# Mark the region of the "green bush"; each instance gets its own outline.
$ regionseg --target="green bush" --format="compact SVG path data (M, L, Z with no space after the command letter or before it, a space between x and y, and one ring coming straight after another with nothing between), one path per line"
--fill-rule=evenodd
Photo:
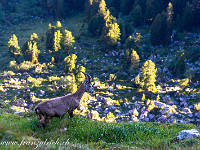
M35 64L31 63L33 62L27 61L25 61L20 64L19 65L19 69L23 71L30 71L28 70L33 69L34 66L35 68Z
M39 87L42 83L43 79L41 78L36 78L38 79L34 78L32 81L32 86L35 87Z
M52 76L48 77L48 79L49 82L59 81L60 79L60 77L55 76Z
M115 81L117 77L115 74L110 74L109 77L109 81Z
M11 61L10 60L9 67L11 69L16 70L18 65L17 64L15 60Z
M105 23L105 21L103 17L99 15L96 15L92 17L89 22L88 27L88 31L91 33L96 35L97 34L101 34Z
M178 86L184 87L188 86L189 80L188 78L184 78L186 79L181 79L178 84L180 85Z

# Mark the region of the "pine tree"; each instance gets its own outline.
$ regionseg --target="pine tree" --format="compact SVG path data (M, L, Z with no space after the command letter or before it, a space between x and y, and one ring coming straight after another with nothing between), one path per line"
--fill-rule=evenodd
M61 18L64 17L65 12L63 11L65 11L64 4L64 0L57 0L58 2L57 1L58 5L57 3L56 16L57 18Z
M170 1L172 4L174 9L172 10L174 10L174 14L175 18L176 18L178 14L181 15L182 15L188 1L189 0L172 0Z
M146 99L145 94L143 93L141 101L144 102Z
M121 1L122 0L112 0L111 6L115 8L118 12L120 11Z
M142 68L141 67L140 83L140 87L145 90L149 91L156 92L156 87L155 85L156 79L155 80L156 76L157 69L155 68L155 64L150 60L147 60L144 64Z
M126 54L125 61L126 64L128 67L131 62L131 57L132 49L134 46L134 40L132 36L130 35L126 40L125 45L126 51L125 52Z
M120 39L120 34L121 36L119 25L116 23L112 24L110 24L108 32L106 39L107 45L112 47L115 46Z
M123 15L128 15L132 8L134 1L132 0L122 0L121 5L121 11Z
M163 4L162 0L147 0L146 3L146 7L144 16L145 18L146 23L152 23L152 22L158 13L161 13L163 10Z
M137 7L135 6L140 6L142 10L142 14L144 14L145 13L146 3L147 0L135 0L134 5L133 3L133 8Z
M183 28L187 30L191 30L193 26L194 22L194 9L193 5L188 2L183 13L182 21L183 27Z
M134 38L130 35L126 40L125 44L125 48L131 50L129 49L134 48Z
M97 35L102 33L103 28L105 24L105 21L103 17L98 14L94 16L90 19L88 26L88 31L94 35Z
M131 66L133 69L137 69L139 66L140 59L139 56L136 51L132 50L131 57Z
M133 61L130 59L133 59L132 55L133 55L133 49L134 49L138 50L140 46L141 40L141 35L140 33L136 33L134 37L134 38L130 35L126 40L125 44L126 52L125 62L129 67L128 63L129 64ZM137 54L138 55L133 57L135 57L139 59L139 55ZM135 50L134 55L135 55L135 51L137 53Z
M46 33L46 49L49 50L53 50L54 46L54 34L56 30L56 28L50 24L49 23L48 29Z
M73 47L73 43L75 42L73 35L72 37L72 32L67 30L64 31L63 39L62 43L63 43L64 48L68 53L69 56L69 49L70 51Z
M31 42L33 41L28 42L26 41L23 46L22 48L22 52L24 56L25 60L32 61L32 63L37 63L38 61L38 56L40 52L40 50L38 50L37 43L38 42Z
M140 83L140 74L138 74L134 79L134 84L138 87Z
M175 25L178 30L180 30L182 25L182 21L180 16L179 13L176 17Z
M150 40L152 44L156 45L163 44L165 43L166 35L166 34L168 30L166 24L167 17L166 13L163 12L162 14L158 14L154 20L151 27Z
M105 0L100 0L98 13L103 16L107 15L106 14L107 9L106 5Z
M9 50L9 54L13 57L17 57L16 56L21 54L21 52L20 48L18 44L18 40L16 35L14 33L9 40L8 43Z
M186 60L185 56L185 53L183 52L179 52L178 56L177 60L178 58L178 61L174 69L174 73L178 76L180 76L181 73L182 75L185 71L186 69L185 58Z
M68 56L64 59L65 65L65 72L68 73L72 73L74 71L77 57L75 54L72 54Z
M53 58L52 56L51 63L52 64L56 63L55 62L54 56Z
M62 35L60 31L61 30L57 30L54 34L54 48L55 52L59 50L60 48L61 50L61 45L60 44Z
M40 52L37 47L37 43L35 41L32 45L32 63L36 63L34 64L38 63L38 56Z
M30 47L30 42L26 41L25 41L22 47L22 53L25 59L26 60L31 61L32 57L31 51L32 49L32 42Z
M97 13L99 9L99 0L86 0L85 3L85 7L86 21L89 22L92 17L97 14Z
M135 7L134 8L131 14L132 14L133 19L135 27L136 26L137 27L141 25L142 25L143 21L143 16L142 7L141 9L140 5L138 5Z
M57 21L56 25L56 29L59 30L62 28L62 25L60 21Z
M35 33L33 33L30 38L30 41L33 42L37 42L38 43L39 42L39 38L37 34Z
M172 33L172 20L174 11L173 13L173 7L172 3L169 3L167 8L167 12L166 21L165 27L164 30L165 28L164 33L164 42L162 43L166 44L169 44L170 42L171 37Z

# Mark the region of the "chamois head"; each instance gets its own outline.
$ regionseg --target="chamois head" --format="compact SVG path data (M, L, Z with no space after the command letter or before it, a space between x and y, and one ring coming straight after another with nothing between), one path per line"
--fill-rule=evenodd
M85 91L90 93L94 93L94 91L93 87L91 83L91 76L81 71L85 76L84 85L85 83Z

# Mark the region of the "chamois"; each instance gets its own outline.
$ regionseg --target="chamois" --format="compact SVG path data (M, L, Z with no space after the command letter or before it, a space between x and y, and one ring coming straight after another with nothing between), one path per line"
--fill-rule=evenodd
M75 93L66 95L61 97L54 98L46 101L41 102L35 107L35 111L39 120L40 121L38 121L42 128L45 128L45 122L49 121L52 117L63 117L68 111L68 113L71 119L73 116L73 111L79 106L80 102L81 99L84 93L87 92L93 93L94 91L94 90L91 83L91 76L83 72L82 72L85 76L85 78L83 82Z

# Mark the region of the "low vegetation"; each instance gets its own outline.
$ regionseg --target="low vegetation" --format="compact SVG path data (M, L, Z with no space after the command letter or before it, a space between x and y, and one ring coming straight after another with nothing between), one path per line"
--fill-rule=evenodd
M180 131L194 128L200 131L200 85L199 81L200 65L200 51L199 47L200 39L199 28L200 18L200 9L198 0L78 0L74 1L60 0L0 0L0 89L0 149L33 149L37 146L41 149L168 149L199 149L200 138L177 141L176 137ZM81 71L91 75L95 94L85 93L80 101L80 105L74 112L74 118L70 119L67 114L62 118L53 118L49 125L44 130L40 128L34 109L39 102L76 92L78 88L85 78ZM5 143L14 141L20 143L24 140L39 143L44 142L40 145L27 143L22 146ZM53 144L45 145L44 141L65 142L60 145Z
M1 123L1 141L13 141L15 140L19 142L23 139L33 141L45 141L46 139L51 142L51 140L55 141L59 139L59 142L67 142L66 148L70 147L74 144L74 148L87 148L91 149L95 147L98 148L117 148L134 149L139 148L146 149L144 148L157 149L199 149L200 139L196 139L180 141L176 141L175 138L181 130L184 130L194 128L200 129L194 125L190 124L171 124L149 123L109 123L89 120L84 117L77 115L73 116L75 117L70 120L68 115L64 115L64 119L54 118L50 124L46 129L42 130L38 127L39 125L36 117L34 113L26 113L21 116L15 115L2 110L0 115ZM1 148L7 149L7 146L1 144ZM54 148L55 145L51 145L50 148ZM15 146L9 145L10 149ZM35 144L31 147L34 148ZM43 146L39 147L43 149ZM65 145L61 145L60 147L64 146Z

